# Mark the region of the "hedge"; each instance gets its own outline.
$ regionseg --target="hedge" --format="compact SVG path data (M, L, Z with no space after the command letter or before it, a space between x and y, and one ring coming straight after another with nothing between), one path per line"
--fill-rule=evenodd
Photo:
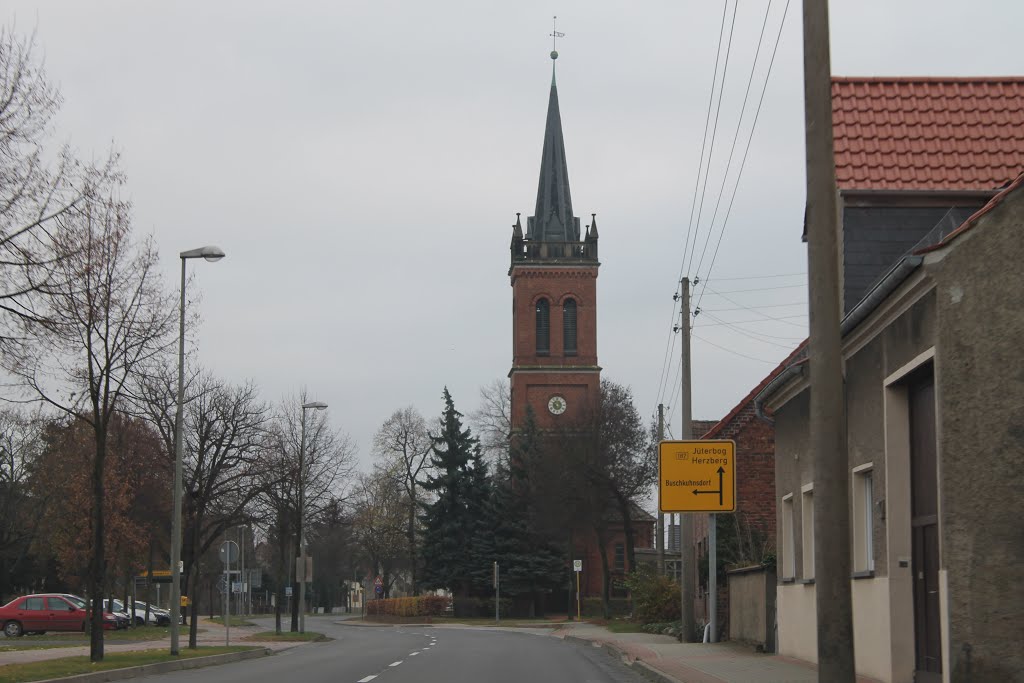
M426 595L422 596L369 600L366 604L366 614L372 616L440 616L446 614L450 608L451 602L450 598L444 596Z

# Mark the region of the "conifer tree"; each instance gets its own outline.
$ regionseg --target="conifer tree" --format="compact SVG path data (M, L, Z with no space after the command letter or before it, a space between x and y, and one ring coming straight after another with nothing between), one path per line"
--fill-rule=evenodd
M532 465L543 456L543 441L532 410L528 407L524 426L511 445L507 466L500 465L494 477L490 511L494 559L500 563L502 596L529 596L531 616L539 595L558 587L565 582L565 559L545 530L543 522L537 508L530 475Z
M446 387L443 393L445 408L439 423L439 432L431 435L431 469L433 473L422 487L435 496L433 502L424 505L421 520L423 524L423 584L431 588L446 588L460 596L467 596L489 584L488 576L492 566L486 556L490 555L486 511L489 489L489 481L478 443L468 428L463 428L462 414L457 411Z

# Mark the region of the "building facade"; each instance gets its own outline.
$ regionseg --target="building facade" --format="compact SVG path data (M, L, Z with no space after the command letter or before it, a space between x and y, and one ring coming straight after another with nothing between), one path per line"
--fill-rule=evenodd
M832 89L837 171L842 211L843 306L842 343L847 430L855 660L858 673L889 683L1024 681L1024 657L1020 648L1024 600L1018 581L1024 548L1020 522L1024 501L1019 493L1024 462L1024 374L1020 338L1024 332L1020 264L1024 254L1024 134L1024 78L995 79L836 79ZM775 416L777 526L779 531L778 652L813 662L817 658L814 520L814 487L814 454L808 449L811 394L801 353L755 399Z

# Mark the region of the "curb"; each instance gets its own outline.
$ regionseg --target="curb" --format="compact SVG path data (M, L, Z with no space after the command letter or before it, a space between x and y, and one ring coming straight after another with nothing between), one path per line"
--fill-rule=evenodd
M259 658L273 654L269 648L258 648L253 650L177 660L123 668L38 681L35 683L53 683L58 681L66 683L103 683L111 681L117 681L182 670L194 669Z
M629 667L636 669L647 678L658 683L683 683L683 682L655 668L638 658L632 658L613 644L576 636L566 635L563 640L602 648L618 658Z

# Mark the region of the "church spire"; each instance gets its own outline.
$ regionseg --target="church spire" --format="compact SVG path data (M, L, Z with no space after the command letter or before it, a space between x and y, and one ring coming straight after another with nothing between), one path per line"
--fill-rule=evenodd
M575 242L580 240L579 219L573 216L566 161L553 63L552 83L550 92L535 213L528 221L527 238L538 241ZM559 54L554 49L551 53L552 60L556 60Z

